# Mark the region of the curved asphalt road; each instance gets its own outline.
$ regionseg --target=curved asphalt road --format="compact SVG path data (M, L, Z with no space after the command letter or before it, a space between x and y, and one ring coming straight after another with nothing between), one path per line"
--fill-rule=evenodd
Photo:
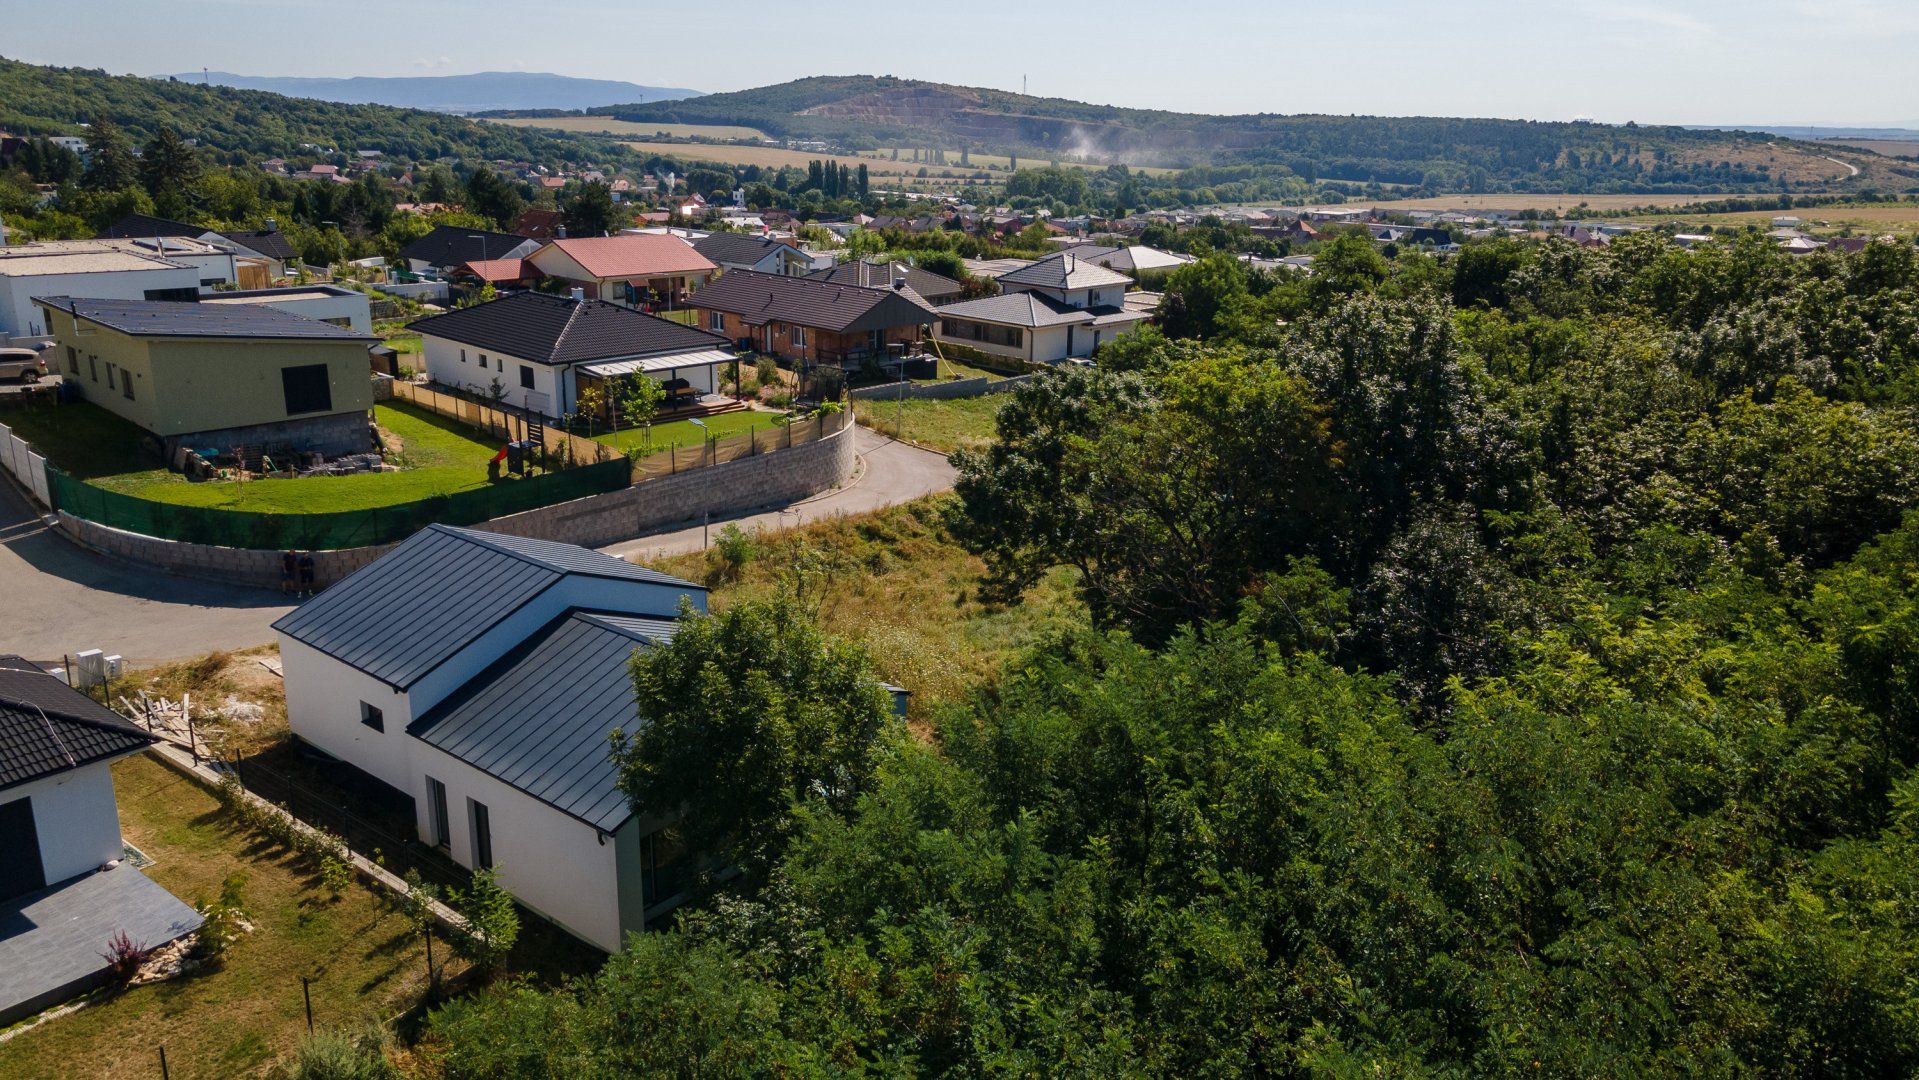
M291 608L278 593L173 576L93 554L47 529L10 478L0 476L0 653L16 653L38 662L57 662L63 656L95 647L139 665L186 658L218 649L249 647L271 641L270 624ZM856 429L862 471L846 486L778 510L732 518L750 528L769 529L881 508L953 487L954 472L941 455L902 444L862 427ZM700 549L701 529L695 526L614 545L604 550L621 555L648 555Z

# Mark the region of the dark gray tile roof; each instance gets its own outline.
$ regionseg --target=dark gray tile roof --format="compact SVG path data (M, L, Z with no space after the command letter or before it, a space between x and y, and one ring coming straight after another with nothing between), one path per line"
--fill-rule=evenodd
M701 587L577 546L433 524L407 539L379 559L275 622L273 628L402 691L570 574L657 583L703 592Z
M417 260L439 268L450 269L474 260L503 258L513 249L527 242L527 237L504 233L441 225L400 249L399 256L404 260Z
M537 293L522 293L414 321L409 328L480 349L550 364L561 364L722 348L731 344L722 336L600 300L573 301L569 298Z
M210 231L202 227L151 215L131 214L111 224L99 236L103 239L141 239L157 237L185 237L196 238Z
M409 733L557 809L608 833L617 829L632 813L609 755L609 736L616 728L631 732L640 724L627 662L638 647L669 639L677 628L674 622L576 611L563 615L409 727Z
M207 304L161 301L92 299L59 296L34 298L37 303L53 307L85 320L138 337L224 337L254 339L333 339L364 342L378 339L342 327L285 312L269 306L250 304Z
M0 664L0 790L139 750L156 741L154 737L50 675L10 657Z
M1092 322L1096 317L1094 313L1072 307L1042 294L1024 292L1014 292L945 306L940 311L945 318L968 318L1001 324L1025 327L1043 327Z
M960 282L907 263L863 260L853 260L805 275L810 279L874 288L891 288L897 275L904 274L909 287L924 299L934 301L961 293L965 286Z
M853 332L929 323L939 312L910 289L874 289L751 271L733 271L702 287L688 299L688 306L737 314L757 325L775 321L835 332Z
M717 265L751 266L766 258L774 249L784 247L798 251L790 243L750 234L716 232L692 242L693 249Z
M226 239L261 255L283 261L297 259L298 253L284 234L276 230L257 230L253 231L229 231L218 234Z
M998 279L1003 283L1011 283L1058 289L1098 288L1110 285L1130 285L1132 280L1125 275L1065 253L1060 253L1038 261L1028 266L1003 275Z

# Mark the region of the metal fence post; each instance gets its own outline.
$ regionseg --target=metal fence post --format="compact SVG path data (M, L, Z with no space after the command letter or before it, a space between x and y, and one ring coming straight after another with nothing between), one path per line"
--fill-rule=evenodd
M305 1011L306 1023L310 1036L314 1029L310 992L310 979L302 974L301 979Z

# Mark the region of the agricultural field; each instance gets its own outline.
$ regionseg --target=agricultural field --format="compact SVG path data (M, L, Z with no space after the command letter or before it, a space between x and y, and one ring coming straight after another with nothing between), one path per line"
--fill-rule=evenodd
M1354 201L1350 206L1398 210L1461 210L1552 211L1565 214L1583 209L1594 212L1617 212L1645 207L1680 206L1727 196L1688 194L1508 194L1474 195L1460 194L1420 198Z
M691 161L706 161L739 166L751 165L775 169L786 166L805 169L811 161L827 161L854 169L864 164L874 178L912 178L914 184L922 186L958 185L964 183L972 170L963 170L954 165L926 167L930 177L923 179L916 177L921 165L852 155L840 155L787 149L782 147L696 144L654 140L630 140L622 144L644 154L656 154ZM951 173L943 178L940 173Z
M487 118L486 122L516 127L560 130L574 133L601 134L630 137L710 138L723 140L734 139L767 139L766 134L755 128L730 125L680 124L651 122L637 123L604 116L561 116L544 117Z
M1864 150L1884 156L1893 157L1919 158L1919 140L1832 139L1822 141L1836 148L1852 148Z
M1631 219L1640 222L1674 221L1684 225L1710 224L1717 228L1736 228L1748 225L1769 226L1773 218L1785 212L1804 220L1806 229L1818 234L1833 233L1849 229L1854 232L1911 234L1919 231L1919 203L1909 203L1841 205L1796 209L1791 211L1764 211L1715 214L1683 214L1642 216Z
M959 165L959 149L946 149L947 163L942 165L911 161L914 147L901 147L859 152L858 156L877 159L892 164L895 151L899 156L898 165L916 167L923 165L937 169L1008 171L1015 160L1009 156L983 153L968 153L968 165ZM1063 167L1097 170L1107 168L1107 163L1062 160L1058 163ZM1162 167L1132 166L1128 166L1136 173L1158 176L1173 174L1179 170ZM1049 159L1029 156L1023 160L1024 167L1037 167L1051 164Z

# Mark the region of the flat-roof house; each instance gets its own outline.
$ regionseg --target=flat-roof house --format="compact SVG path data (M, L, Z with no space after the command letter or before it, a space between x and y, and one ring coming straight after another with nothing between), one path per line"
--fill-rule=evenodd
M582 289L589 298L641 307L677 307L684 294L715 276L719 268L680 236L652 233L624 233L610 237L572 238L549 241L526 257L528 262L545 276Z
M794 243L755 234L717 232L692 240L693 248L723 272L743 270L803 277L812 269L812 259Z
M160 947L199 928L202 917L126 861L111 771L114 762L145 749L157 739L18 656L0 656L0 927L0 1025L9 1025L98 985L105 973L107 941L119 932L149 947Z
M438 225L426 234L401 248L399 255L413 273L432 271L446 273L464 264L479 260L523 258L539 248L541 241L517 235L443 225Z
M425 368L431 380L486 396L495 379L501 385L505 402L554 418L579 410L579 390L593 381L643 374L665 384L671 398L695 400L718 391L717 367L734 361L726 338L613 303L525 292L417 320L409 326L421 334Z
M267 306L286 313L331 324L369 337L373 335L370 300L365 293L328 284L216 292L203 295L198 302L205 304L249 304Z
M683 898L685 862L658 822L633 814L608 753L610 734L645 723L635 709L627 663L634 652L672 637L683 597L698 614L706 610L705 588L572 545L434 525L273 624L279 636L290 729L303 741L413 798L419 836L468 868L492 867L516 900L585 941L611 952Z
M1150 319L1148 312L1128 309L1124 300L1132 279L1119 272L1063 252L999 276L1002 295L943 306L936 335L940 341L1026 361L1048 363L1091 356L1100 345L1133 330Z
M54 295L86 296L104 299L193 300L199 295L200 271L194 266L164 258L153 252L103 241L34 243L0 247L0 339L41 339L50 333L42 311L32 303L35 296Z
M272 279L286 276L287 265L300 257L289 241L270 220L268 228L257 230L217 230L151 215L131 214L113 223L100 235L104 239L142 240L159 237L197 240L232 254L243 263L258 267L254 273L248 274L238 267L231 279L256 278Z
M374 337L256 303L189 303L45 297L36 300L57 343L54 362L82 396L161 439L169 456L176 447L209 448L259 447L267 452L317 451L330 456L369 451L374 445L369 414L373 405L366 350Z
M828 363L853 368L866 358L883 358L893 346L904 346L919 341L921 327L936 320L936 309L907 287L870 288L738 270L709 283L688 299L697 312L700 326L734 341L749 342L753 348L799 365Z
M852 260L815 271L807 276L813 279L870 288L891 288L902 276L907 286L928 303L938 306L958 300L966 288L961 282L905 262L882 260Z

